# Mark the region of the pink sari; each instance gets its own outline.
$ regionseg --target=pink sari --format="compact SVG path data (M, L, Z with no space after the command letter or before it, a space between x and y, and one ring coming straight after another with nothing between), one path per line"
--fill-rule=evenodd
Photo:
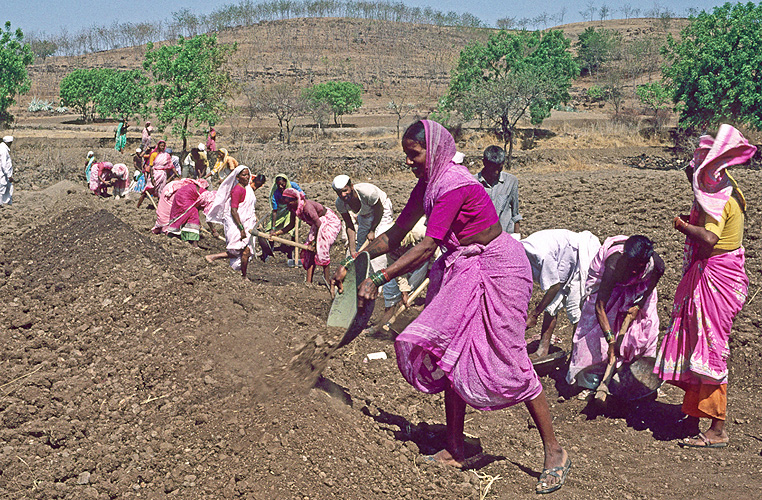
M480 410L495 410L536 398L542 392L542 386L529 359L524 338L526 317L532 289L531 267L521 244L504 232L486 246L477 244L462 247L451 230L445 237L448 251L432 266L425 310L396 338L395 347L399 369L406 380L417 389L426 393L437 393L450 386L466 403ZM436 122L423 121L426 132L426 189L423 202L426 215L430 216L434 201L451 190L477 182L466 168L451 161L456 152L455 143L449 132Z
M573 337L573 350L566 379L568 383L592 389L596 387L596 383L578 376L581 371L590 367L597 367L602 375L607 362L608 344L604 337L595 312L595 303L604 272L606 260L613 255L623 251L623 243L629 238L621 235L607 238L591 263L586 288L588 295L581 310L581 317ZM629 327L622 340L620 351L621 357L616 360L618 365L642 357L655 355L657 346L659 327L659 320L657 310L657 293L655 288ZM613 331L618 332L629 309L648 287L654 267L653 257L642 274L625 283L614 286L606 307L606 314Z
M173 201L176 194L179 189L189 184L196 183L201 187L207 188L209 183L204 180L202 184L193 179L180 179L166 184L162 195L158 197L158 202L156 211L157 215L156 223L152 231L154 234L167 233L169 223L171 218L170 214L172 209Z
M113 170L113 165L109 162L98 162L93 165L90 171L89 188L93 194L104 196L107 194L106 189L103 182L102 177L106 170Z
M683 275L676 291L670 324L659 351L654 372L663 380L682 387L703 382L718 385L727 383L727 358L729 354L729 339L733 321L746 301L749 280L745 272L745 253L743 247L731 252L699 259L696 245L691 238L687 238L684 254L685 260ZM695 204L691 211L690 224L697 224L700 215Z
M160 153L155 157L152 169L153 171L153 183L155 190L155 196L160 197L166 185L168 176L168 171L174 171L174 166L171 157L168 153L164 152L165 153Z

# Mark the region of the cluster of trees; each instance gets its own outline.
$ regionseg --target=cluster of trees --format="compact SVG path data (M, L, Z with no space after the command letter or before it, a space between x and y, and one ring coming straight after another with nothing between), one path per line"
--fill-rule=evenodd
M74 70L61 80L60 87L60 97L62 105L75 109L85 121L91 120L97 115L121 119L130 119L140 115L155 114L161 123L172 128L173 132L183 138L183 150L187 150L187 140L190 126L217 121L226 109L228 99L232 94L234 86L228 67L232 55L237 49L237 45L219 44L215 35L201 35L188 39L181 39L175 44L156 47L149 43L143 65L143 70L132 70L128 71L100 68Z
M427 7L423 8L407 6L401 2L349 0L275 0L254 3L250 0L243 0L238 3L222 5L206 15L194 14L188 7L172 13L169 19L161 19L149 22L116 22L106 26L93 25L74 33L64 29L57 34L29 33L26 40L31 45L36 56L42 60L51 55L71 56L174 39L256 24L260 22L301 17L343 17L402 22L433 24L443 26L486 27L485 23L470 13L443 12Z
M155 115L159 123L171 128L173 133L183 140L183 151L187 150L187 140L192 126L218 122L230 109L228 101L238 90L229 70L231 59L237 48L237 44L220 44L215 35L199 35L189 38L181 38L174 44L157 46L149 42L143 63L143 70L117 70L105 68L77 69L68 74L60 83L61 104L76 110L85 122L92 120L97 116L128 120L140 116ZM250 116L271 115L278 119L283 140L290 141L294 118L310 115L321 125L332 113L334 122L338 125L342 116L352 112L362 105L363 86L349 82L336 81L317 84L305 89L298 89L294 84L282 83L260 89L249 86L246 91Z
M0 31L0 126L13 121L13 117L8 110L16 101L16 96L29 92L31 82L26 68L33 62L34 57L29 44L24 43L24 37L21 29L12 30L9 20Z
M533 125L540 125L555 106L570 99L569 92L572 81L579 73L579 68L569 50L570 42L559 29L543 32L513 32L501 31L492 35L485 44L477 42L470 44L462 51L456 67L453 71L448 93L442 100L440 113L457 112L466 119L477 118L492 125L507 146L509 164L511 159L515 127L520 119L528 117Z
M343 81L333 81L317 84L301 90L295 83L281 82L267 87L259 88L252 86L247 87L245 92L249 103L247 107L250 120L257 116L269 115L274 117L278 120L281 140L290 143L296 118L308 116L312 117L317 125L321 126L325 124L329 116L333 115L333 120L336 125L342 124L341 119L343 115L349 114L361 107L363 89L361 85Z

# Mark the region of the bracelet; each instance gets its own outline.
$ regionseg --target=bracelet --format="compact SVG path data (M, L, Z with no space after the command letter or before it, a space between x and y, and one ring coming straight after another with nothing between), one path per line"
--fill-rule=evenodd
M343 267L347 268L348 266L354 262L354 260L351 256L347 256L342 262L341 260L340 266Z
M239 230L244 230L244 225L242 224L238 224L237 226Z
M391 279L388 274L386 269L384 269L381 271L387 283L391 281Z
M383 272L376 272L369 276L369 277L376 287L380 287L387 283L387 280L386 280Z
M609 331L604 331L603 334L607 342L607 343L612 344L615 338L613 333L612 330L607 330Z

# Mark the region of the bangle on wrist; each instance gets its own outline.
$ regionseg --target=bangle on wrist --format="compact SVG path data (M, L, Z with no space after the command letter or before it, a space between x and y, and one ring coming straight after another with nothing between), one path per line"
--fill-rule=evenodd
M612 344L615 339L614 335L611 329L606 331L604 331L603 334L607 342L607 343Z
M384 269L381 271L387 283L391 281L391 279L388 274L386 269Z
M340 264L340 266L347 268L350 264L354 262L354 260L351 256L347 256Z
M376 272L369 276L369 277L376 287L380 287L384 285L387 281L384 276L383 272Z

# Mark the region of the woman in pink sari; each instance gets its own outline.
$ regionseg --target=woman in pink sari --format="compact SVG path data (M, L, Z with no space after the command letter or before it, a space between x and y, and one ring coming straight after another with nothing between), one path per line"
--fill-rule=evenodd
M200 218L199 214L201 210L208 212L215 199L216 191L207 191L208 183L202 179L190 181L178 189L173 199L168 226L168 235L176 236L196 247L200 238ZM217 230L208 222L209 229L213 236L217 238Z
M617 363L629 362L637 358L655 355L658 339L659 326L656 285L663 274L665 267L662 258L653 251L653 244L646 236L636 235L629 237L620 235L606 239L591 263L585 288L586 297L583 304L579 323L573 336L573 349L566 379L569 384L575 384L589 391L595 390L598 386L607 362L609 345L617 343ZM632 320L627 330L621 338L616 337L627 316Z
M303 265L307 272L307 282L312 283L316 265L322 266L326 284L329 284L331 295L334 293L329 274L330 256L330 249L341 230L341 221L335 212L319 203L311 200L307 200L304 193L290 186L282 192L281 200L288 208L291 213L290 222L283 228L270 233L275 236L287 234L295 227L295 215L308 224L310 228L306 244L313 249L302 253Z
M151 165L153 174L153 182L155 195L160 198L165 186L174 176L175 167L170 154L166 152L166 142L162 140L157 143L156 155L152 155Z
M112 173L114 178L113 193L115 199L126 196L129 180L129 170L127 166L121 162L113 166Z
M702 136L686 173L693 187L694 202L689 216L682 215L674 219L674 228L686 235L683 263L683 275L676 291L670 326L663 340L654 371L661 379L685 390L682 410L687 416L684 422L689 437L678 444L686 447L715 448L728 446L729 438L725 428L727 405L727 391L729 340L733 320L745 303L749 281L744 268L745 256L742 244L744 217L746 202L735 181L726 170L727 166L743 164L755 154L756 150L734 127L722 124L716 138ZM699 432L699 418L707 418L712 421L707 431Z
M108 188L114 186L117 180L112 173L113 165L109 162L98 162L93 165L90 171L89 188L92 194L102 197L109 197Z
M393 264L362 283L357 295L361 301L374 299L385 282L416 269L429 260L440 245L447 250L432 266L425 310L397 337L395 344L398 366L405 379L418 390L427 393L444 392L447 435L444 449L429 458L459 468L467 464L464 435L464 421L466 405L482 410L496 410L524 402L537 426L544 448L543 471L536 486L536 493L550 493L563 485L571 465L568 455L556 440L545 393L528 355L524 338L526 317L532 289L532 275L529 262L521 244L502 231L496 211L487 193L465 167L453 161L456 151L454 139L444 127L426 119L410 125L401 140L407 163L418 180L404 209L392 228L375 238L366 248L372 259L396 248L418 220L426 214L428 223L424 239L405 253ZM341 266L333 281L340 287L347 270Z

